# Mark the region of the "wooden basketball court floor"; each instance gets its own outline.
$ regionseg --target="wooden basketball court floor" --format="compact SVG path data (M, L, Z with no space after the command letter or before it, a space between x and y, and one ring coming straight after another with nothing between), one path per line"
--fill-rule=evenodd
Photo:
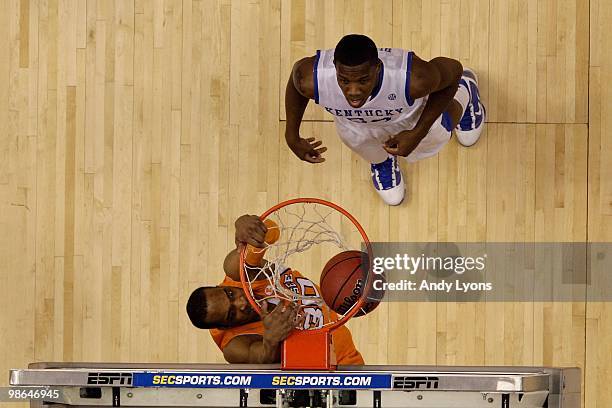
M0 0L0 374L38 360L93 361L216 362L223 359L206 332L191 327L184 313L185 298L196 286L220 282L222 257L233 244L233 220L242 213L258 213L281 200L297 196L316 196L337 202L356 215L374 241L558 241L601 242L612 241L612 90L611 32L612 2L605 0L396 0L392 1L166 0ZM409 197L398 209L384 206L370 186L368 167L338 141L330 117L310 107L301 134L320 137L329 148L324 165L311 165L298 161L285 146L283 92L292 62L321 48L333 47L342 35L353 32L369 34L379 46L411 48L424 59L440 55L455 57L478 72L489 121L481 142L468 150L451 141L437 157L404 167ZM350 323L357 343L369 364L532 365L577 366L583 368L584 407L607 407L612 399L612 306L608 303L511 303L385 304L375 314Z

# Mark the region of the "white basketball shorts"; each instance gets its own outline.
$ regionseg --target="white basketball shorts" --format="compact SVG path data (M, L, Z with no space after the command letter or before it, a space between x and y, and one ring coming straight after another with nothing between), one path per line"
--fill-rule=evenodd
M336 128L339 136L343 143L367 161L371 163L379 163L385 161L389 154L384 150L382 146L390 137L399 133L404 130L412 129L414 126L413 120L406 123L401 122L386 126L375 127L371 126L359 126L359 124L352 124L336 120ZM433 156L439 152L450 139L452 129L450 115L445 111L434 123L425 137L419 144L405 159L409 162L415 162Z

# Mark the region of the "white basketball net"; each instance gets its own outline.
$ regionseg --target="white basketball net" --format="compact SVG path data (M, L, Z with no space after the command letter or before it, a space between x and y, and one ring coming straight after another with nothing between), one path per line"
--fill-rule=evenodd
M359 250L362 240L358 230L349 218L336 209L317 203L301 202L282 207L271 214L266 218L275 221L280 230L280 237L276 242L255 251L265 251L264 258L266 262L261 266L244 265L247 271L248 288L253 299L261 306L263 302L275 299L281 299L306 305L313 304L324 305L323 299L319 297L308 296L294 292L281 283L281 274L289 268L297 270L318 285L320 274L326 262L337 253L353 249ZM266 296L256 295L252 287L255 281L267 279L270 283ZM350 308L344 315L350 312Z

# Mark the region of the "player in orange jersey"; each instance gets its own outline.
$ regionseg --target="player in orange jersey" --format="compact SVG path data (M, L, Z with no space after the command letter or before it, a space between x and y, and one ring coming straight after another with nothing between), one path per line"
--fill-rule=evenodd
M249 244L263 249L267 227L257 216L243 215L235 221L235 239L237 248L228 253L224 262L225 279L220 285L212 287L201 287L193 291L187 303L187 313L193 325L202 329L209 329L214 341L223 352L225 359L230 363L280 363L281 342L296 328L322 327L324 311L314 304L300 307L293 303L264 303L262 317L252 309L245 294L240 281L240 251L243 245ZM338 365L360 365L364 363L361 355L354 346L350 332L343 326L331 333ZM308 279L295 270L288 268L281 274L283 284L288 288L306 294L311 292L314 297L319 296L318 288ZM264 275L251 286L256 294L265 293L270 284Z

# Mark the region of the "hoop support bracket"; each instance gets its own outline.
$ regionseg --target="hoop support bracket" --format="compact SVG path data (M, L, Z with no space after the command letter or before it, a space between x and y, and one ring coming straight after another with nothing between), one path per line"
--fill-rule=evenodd
M283 342L282 349L281 369L286 370L334 370L336 367L336 358L331 339L331 333L327 331L307 332L309 331L295 331Z

